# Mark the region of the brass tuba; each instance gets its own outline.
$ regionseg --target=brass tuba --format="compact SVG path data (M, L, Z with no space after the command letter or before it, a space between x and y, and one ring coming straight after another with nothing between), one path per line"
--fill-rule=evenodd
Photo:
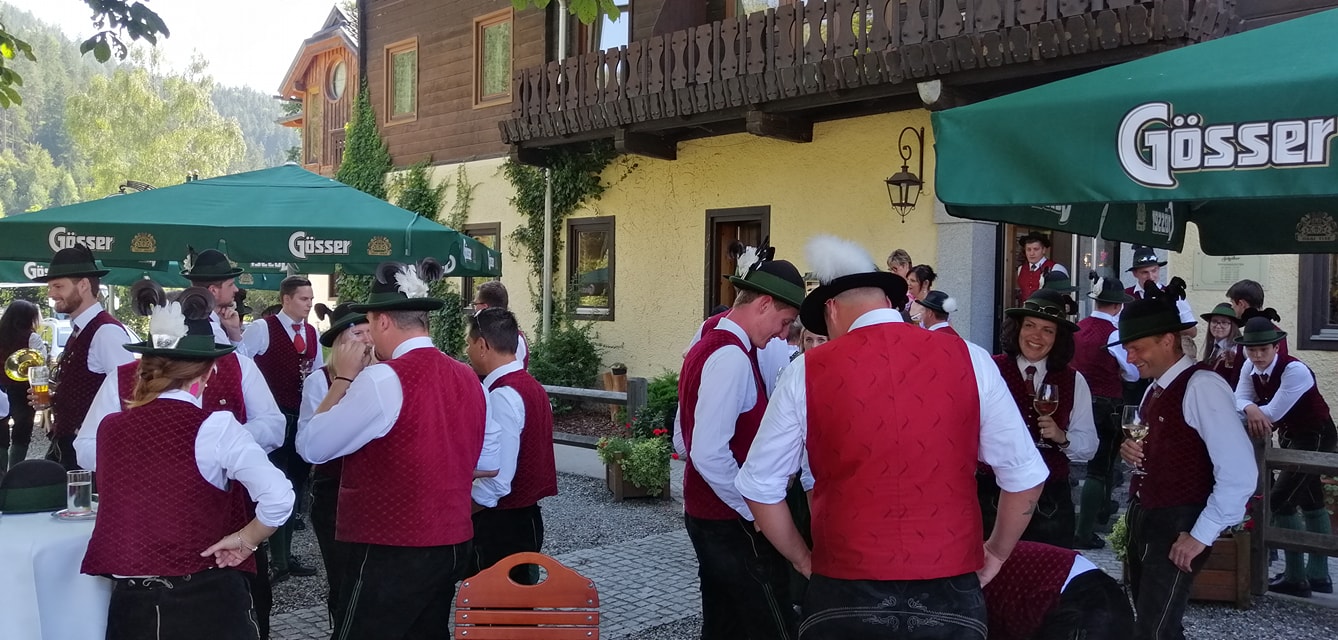
M24 348L16 351L7 358L4 364L4 373L10 379L19 382L28 382L28 370L34 366L43 366L47 364L46 359L41 352L34 349Z

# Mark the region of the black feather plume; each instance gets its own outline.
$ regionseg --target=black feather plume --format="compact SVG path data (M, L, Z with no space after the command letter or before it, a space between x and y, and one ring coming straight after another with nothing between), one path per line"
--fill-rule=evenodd
M1163 296L1168 298L1173 302L1185 299L1187 286L1186 282L1181 278L1177 276L1171 278L1168 284L1163 291Z
M317 317L321 320L325 320L331 316L333 312L328 306L323 303L316 303L314 306Z
M133 307L136 313L142 316L150 316L153 308L167 304L167 297L162 287L158 283L146 278L136 282L131 286L130 295Z
M403 267L402 263L394 262L382 262L377 267L375 273L376 281L382 284L395 284L397 275Z
M1162 297L1162 293L1157 284L1154 280L1150 279L1143 283L1143 287L1144 297L1150 299L1158 298Z
M753 266L754 270L763 262L774 260L775 248L769 245L769 236L764 238L757 250L758 260Z
M234 302L235 306L239 308L242 307L245 301L248 294L248 290L239 288L234 295Z
M1281 322L1280 315L1272 308L1259 309L1249 308L1242 314L1240 319L1242 323L1254 317L1263 317L1275 322Z
M746 248L742 242L738 240L732 240L728 248L728 253L732 260L737 261L743 254Z
M423 281L429 283L435 282L443 277L445 273L444 266L434 258L428 257L420 261L417 266L418 274Z
M186 320L196 320L207 319L214 310L215 306L215 299L208 289L201 287L190 287L180 292L176 301L180 303L182 314Z

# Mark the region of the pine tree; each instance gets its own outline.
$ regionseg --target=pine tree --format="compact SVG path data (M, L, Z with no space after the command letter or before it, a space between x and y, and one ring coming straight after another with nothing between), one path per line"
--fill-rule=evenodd
M387 199L387 190L385 176L392 168L391 156L376 127L376 115L371 105L367 83L364 77L347 129L345 155L334 177L339 181L381 199Z

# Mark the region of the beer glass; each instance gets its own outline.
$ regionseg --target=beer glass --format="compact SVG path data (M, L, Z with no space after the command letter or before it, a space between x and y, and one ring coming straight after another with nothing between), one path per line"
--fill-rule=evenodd
M31 389L34 395L36 404L34 408L38 410L43 410L50 407L50 369L46 366L33 366L28 369L28 376Z

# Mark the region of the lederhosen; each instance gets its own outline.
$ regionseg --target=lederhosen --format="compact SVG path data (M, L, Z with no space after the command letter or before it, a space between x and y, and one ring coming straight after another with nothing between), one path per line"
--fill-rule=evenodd
M1301 396L1287 413L1274 423L1279 435L1279 444L1284 448L1303 451L1334 452L1338 442L1338 435L1327 404L1320 393L1312 372L1307 368L1307 373L1311 375L1312 381L1310 388ZM1298 508L1303 511L1312 511L1324 508L1324 496L1319 474L1285 470L1278 474L1270 495L1270 507L1273 514L1286 515L1295 513ZM1252 370L1251 377L1255 394L1255 404L1266 407L1280 388L1285 369L1293 362L1300 362L1295 358L1279 353L1269 380L1265 383L1257 372Z

